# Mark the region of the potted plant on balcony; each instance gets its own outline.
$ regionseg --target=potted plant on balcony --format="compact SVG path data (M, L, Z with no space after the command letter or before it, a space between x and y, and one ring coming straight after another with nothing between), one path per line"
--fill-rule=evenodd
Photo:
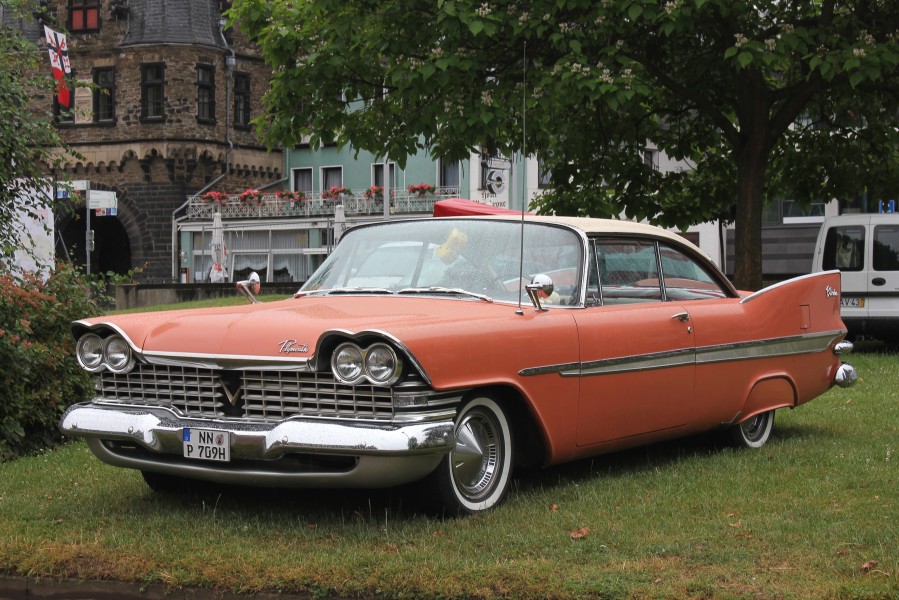
M201 196L201 200L205 203L210 204L214 203L220 206L224 203L227 197L224 193L217 191L209 191Z
M287 202L292 206L296 203L303 202L306 198L305 193L301 191L283 190L276 193L276 197Z
M260 190L256 189L247 189L238 196L242 204L261 206L263 198L263 194Z
M365 200L383 200L383 187L373 185L365 190L364 195Z
M323 200L336 203L347 197L352 197L352 193L346 188L342 186L333 186L326 190L322 191L321 196Z
M435 186L431 184L423 183L419 183L421 184L409 185L408 188L409 193L413 194L419 198L424 198L431 195L435 192Z

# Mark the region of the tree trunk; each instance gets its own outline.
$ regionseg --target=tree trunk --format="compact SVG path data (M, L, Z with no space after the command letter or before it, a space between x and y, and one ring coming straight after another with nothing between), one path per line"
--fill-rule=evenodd
M764 204L764 188L767 160L766 153L758 147L747 146L740 154L737 165L738 173L737 188L735 234L734 285L739 289L756 291L763 286L762 259L762 215Z

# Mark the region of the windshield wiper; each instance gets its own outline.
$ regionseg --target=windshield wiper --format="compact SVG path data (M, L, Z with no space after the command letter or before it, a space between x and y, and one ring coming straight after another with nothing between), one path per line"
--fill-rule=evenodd
M402 294L439 294L462 295L473 297L488 302L494 302L493 298L483 294L480 294L459 288L449 288L436 286L427 287L405 288L395 293Z
M343 287L339 288L335 288L311 290L302 290L294 294L294 298L315 294L384 294L391 295L397 292L385 288L373 287Z

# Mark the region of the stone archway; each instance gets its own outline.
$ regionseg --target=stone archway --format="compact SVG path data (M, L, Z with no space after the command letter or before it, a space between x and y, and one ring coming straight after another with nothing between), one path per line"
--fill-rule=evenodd
M131 242L124 226L116 216L104 216L98 217L92 215L90 225L94 232L95 248L91 255L91 274L112 272L118 275L125 275L133 268L132 259ZM57 222L58 232L56 243L56 253L58 258L71 260L74 264L84 267L87 263L85 250L86 246L85 236L87 224L86 210L79 206L72 215Z

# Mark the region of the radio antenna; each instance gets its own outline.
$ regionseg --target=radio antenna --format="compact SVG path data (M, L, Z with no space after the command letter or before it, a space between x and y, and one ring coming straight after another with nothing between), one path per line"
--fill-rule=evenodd
M516 314L523 315L522 302L522 289L521 282L524 278L523 271L524 249L525 215L527 204L527 180L525 176L526 172L525 168L527 155L526 150L526 105L527 83L527 66L526 39L523 43L523 52L522 109L522 172L521 197L521 221L520 244L519 283L518 307Z

